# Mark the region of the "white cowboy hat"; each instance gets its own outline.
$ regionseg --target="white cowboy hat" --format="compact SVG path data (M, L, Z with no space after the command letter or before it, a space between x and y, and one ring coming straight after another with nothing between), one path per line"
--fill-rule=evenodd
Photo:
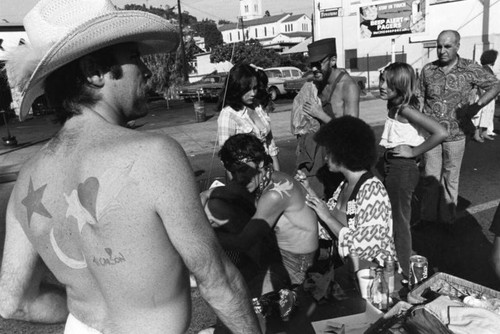
M108 0L41 0L25 17L23 21L29 42L20 46L9 55L6 64L7 73L10 81L21 93L20 119L24 120L29 111L34 100L44 93L44 86L45 78L51 73L62 66L87 54L112 45L128 42L137 42L141 55L170 52L177 47L179 40L178 34L174 26L161 17L142 11L119 10Z

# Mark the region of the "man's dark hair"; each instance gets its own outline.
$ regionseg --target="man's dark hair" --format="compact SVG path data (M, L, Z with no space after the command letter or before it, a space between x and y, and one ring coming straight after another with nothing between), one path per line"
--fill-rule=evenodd
M262 162L266 165L271 164L271 159L266 152L263 144L258 138L251 134L237 134L228 138L225 142L218 154L226 170L232 173L235 182L246 186L258 172L255 168L249 166L244 162L253 162L258 165Z
M498 54L498 52L499 51L491 49L493 50L487 50L483 52L480 58L480 61L482 65L493 65L496 61Z
M315 134L314 139L319 145L325 147L327 153L331 155L333 161L343 166L352 171L370 170L375 164L377 157L377 151L375 137L374 133L370 126L362 120L358 118L350 116L342 116L342 117L334 119L325 125Z
M50 107L55 110L55 121L64 124L66 120L76 115L80 115L82 107L93 107L100 97L90 88L87 79L88 73L84 73L81 63L83 57L66 64L49 75L45 82L45 93ZM113 54L111 46L94 52L85 56L86 60L90 62L95 73L105 73L110 72L113 78L118 79L123 75L122 70Z
M230 71L225 84L225 88L222 92L220 108L221 109L228 105L235 110L239 110L243 109L244 105L242 101L242 96L250 90L252 89L252 81L256 76L256 69L248 64L236 64Z

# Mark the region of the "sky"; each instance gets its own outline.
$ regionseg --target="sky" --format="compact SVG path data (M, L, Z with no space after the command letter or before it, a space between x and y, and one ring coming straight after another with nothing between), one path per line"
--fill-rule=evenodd
M181 0L181 9L188 12L199 20L207 18L217 21L223 19L235 22L239 12L239 0ZM285 12L290 12L294 14L305 14L310 17L312 12L312 0L262 0L263 13L267 10L273 15L277 15ZM12 23L22 23L22 19L27 12L33 7L37 0L0 0L0 20L6 20ZM157 7L173 6L177 4L177 0L110 0L119 7L123 7L126 4L136 4Z

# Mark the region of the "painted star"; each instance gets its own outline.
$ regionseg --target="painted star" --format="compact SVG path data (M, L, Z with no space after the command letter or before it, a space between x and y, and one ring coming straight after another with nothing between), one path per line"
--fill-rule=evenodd
M26 206L27 210L28 226L30 226L31 220L33 213L37 213L43 216L48 218L52 218L51 214L46 209L42 202L43 194L47 185L46 184L39 188L34 190L32 179L30 178L29 188L27 196L23 199L21 203Z

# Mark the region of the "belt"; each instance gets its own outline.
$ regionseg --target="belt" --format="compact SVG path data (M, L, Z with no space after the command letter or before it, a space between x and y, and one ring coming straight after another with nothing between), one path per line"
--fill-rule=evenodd
M420 160L420 158L419 156L413 157L407 157L395 156L391 149L386 149L384 153L384 158L387 159L399 159L416 160L414 161Z

